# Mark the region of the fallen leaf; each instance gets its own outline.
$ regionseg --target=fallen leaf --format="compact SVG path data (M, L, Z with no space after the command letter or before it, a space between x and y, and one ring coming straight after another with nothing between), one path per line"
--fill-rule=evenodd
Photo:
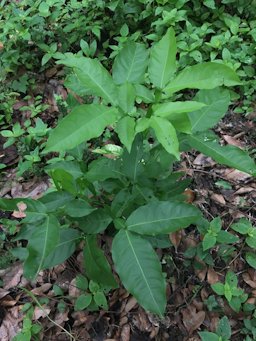
M184 231L182 230L180 230L169 234L169 238L175 248L176 253L177 251L177 249L180 244L181 241L184 234Z
M219 279L218 274L214 271L215 270L211 267L208 268L207 277L207 281L209 284L213 284L219 281Z
M129 324L125 324L122 328L120 337L120 341L130 341L130 332L131 332Z
M224 199L223 195L215 193L213 193L210 197L212 200L222 205L225 205L226 203L225 199Z
M3 341L8 341L12 340L17 333L21 330L20 323L23 317L23 313L21 313L20 308L20 306L15 306L10 309L8 309L4 319L3 319L2 323L0 327L0 340Z
M33 320L37 320L41 318L43 318L47 316L48 316L51 311L51 309L45 305L42 305L43 309L37 306L35 307L33 316Z
M14 211L12 214L13 217L18 218L25 218L26 216L25 210L27 209L27 205L23 202L21 202L17 203L17 205L18 211Z
M204 321L206 315L204 311L201 311L197 312L195 307L191 305L184 309L182 309L183 323L189 335L190 335L196 330L197 330Z
M235 146L241 149L243 149L243 143L240 141L231 136L227 135L224 135L222 136L225 141L226 143L227 141L227 144Z

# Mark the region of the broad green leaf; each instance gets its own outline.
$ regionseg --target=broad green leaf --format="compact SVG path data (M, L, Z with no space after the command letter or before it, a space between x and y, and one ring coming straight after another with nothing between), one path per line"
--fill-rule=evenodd
M151 50L149 65L149 78L151 82L156 87L162 89L170 80L176 69L176 53L177 51L175 35L173 28L168 28L167 32L159 42L155 44Z
M98 159L91 162L89 166L89 168L86 174L86 179L90 181L90 182L101 181L112 178L119 178L122 174L120 170L120 161L118 160L111 159L104 157Z
M79 226L80 229L87 234L96 234L101 232L105 230L108 226L111 223L112 219L108 213L104 210L104 209L100 208L87 215L86 217L77 219Z
M239 239L237 236L236 236L226 231L223 231L223 230L219 232L217 236L217 241L222 244L229 244L234 243L240 240Z
M158 142L164 147L167 152L175 156L178 160L180 159L179 146L178 137L177 139L176 131L172 124L167 120L163 118L159 117L154 117L153 115L150 119L150 126L153 128L157 138Z
M141 136L139 135L138 134L133 142L132 147L130 153L125 149L122 157L123 161L122 173L123 173L130 179L134 182L135 182L137 181L137 177L143 172L144 166L142 163L143 149L143 141Z
M256 249L256 230L255 228L251 228L253 229L252 232L249 233L253 235L251 236L250 234L246 239L246 244L252 248L252 249Z
M218 282L219 283L215 283L211 285L211 286L214 291L215 292L219 295L224 295L224 286L223 284Z
M125 46L119 53L115 59L113 66L113 79L116 84L122 84L126 82L133 83L139 83L143 82L146 69L148 65L148 52L145 45L133 42L128 42Z
M248 219L244 218L242 218L236 223L231 225L231 228L237 232L243 235L246 234L248 234L249 230L252 228L252 224L251 223Z
M256 165L252 158L244 151L237 147L229 145L225 146L221 146L216 142L209 139L206 135L202 134L193 135L187 136L188 141L191 147L194 148L204 154L213 158L217 162L239 170L252 175L256 176Z
M159 104L155 104L152 106L153 114L164 118L171 118L173 114L189 113L202 108L206 106L204 103L195 101L178 101L174 102L167 102Z
M76 276L76 287L79 289L83 290L87 290L89 286L88 279L84 276L80 274Z
M226 113L230 102L230 92L226 89L220 88L216 88L211 90L200 90L194 99L204 103L207 105L199 109L189 113L189 117L191 121L193 133L200 131L204 131L215 126Z
M231 329L228 317L226 316L225 316L219 321L218 325L217 330L216 329L217 334L223 338L223 340L227 340L231 338Z
M113 123L117 116L117 110L103 105L97 104L86 104L75 108L72 112L62 119L55 129L51 133L46 145L44 152L57 151L65 151L71 149L75 147L81 143L100 136L104 130L106 126Z
M118 287L113 275L111 268L103 252L99 247L97 243L97 236L86 236L86 242L84 250L84 259L86 274L89 278L96 282L109 287L114 288Z
M150 119L149 119L145 117L141 118L136 121L136 126L135 128L136 134L144 131L149 128L150 124Z
M161 264L153 248L149 242L138 235L125 230L120 230L114 238L112 246L112 255L116 270L124 286L136 299L143 308L153 313L163 316L166 305L166 284L161 269Z
M76 243L79 241L80 235L79 231L69 228L61 228L60 231L60 238L58 243L56 243L54 250L48 255L44 261L43 267L44 269L53 267L62 263L72 255L75 251L76 247Z
M220 341L219 338L219 336L214 333L210 332L199 332L199 334L201 338L202 341Z
M134 84L128 83L126 82L118 87L118 102L121 109L126 113L127 113L131 112L134 106L135 98L135 89L133 85Z
M80 311L85 309L89 306L92 301L92 294L82 294L77 298L75 302L74 309L76 311Z
M132 145L134 139L136 134L135 129L135 119L131 117L127 116L118 121L115 131L116 131L122 144L126 147L129 153L130 153Z
M43 267L46 259L49 254L55 249L59 242L60 234L60 228L59 223L55 216L49 214L41 224L35 227L33 232L29 240L27 248L29 252L29 255L24 264L24 275L29 279L34 279Z
M204 237L202 244L203 246L203 251L205 251L213 247L216 243L216 237L209 233L207 233Z
M223 64L210 62L203 63L187 67L178 74L178 76L169 83L164 90L167 95L174 93L183 89L212 89L222 85L229 86L233 86L241 84L239 78L233 70L227 66Z
M136 93L136 98L138 98L144 102L145 103L150 103L154 102L155 99L154 92L146 87L140 84L136 84L134 85Z
M78 195L77 194L77 185L75 180L73 176L68 172L63 169L59 168L58 168L49 172L49 174L51 177L58 191L66 191L70 193L74 196Z
M0 209L3 211L11 211L18 210L17 204L21 203L25 203L27 207L25 210L25 214L32 213L41 213L43 214L47 212L47 210L46 206L42 203L40 201L27 198L16 198L12 199L0 198Z
M68 203L74 198L70 193L63 191L53 191L55 192L51 192L45 195L41 198L38 200L44 204L47 210L47 212L54 212L58 209L65 206Z
M102 97L108 103L115 105L117 105L117 89L109 73L102 65L97 59L92 59L84 57L77 57L70 53L66 53L64 59L57 61L57 64L63 64L67 66L72 67L75 75L83 86L92 95L96 95Z
M246 252L246 253L245 257L247 262L252 268L256 269L256 254L252 252Z
M56 162L56 163L46 166L45 168L47 171L51 170L60 169L65 171L71 175L74 180L75 178L75 180L83 176L84 174L84 173L81 169L81 165L76 161L69 161L65 160L65 161Z
M236 287L237 287L238 283L238 281L237 277L234 272L230 271L228 271L225 278L225 282L228 283L231 288Z
M86 216L88 215L95 210L97 209L92 207L84 200L80 199L73 199L66 205L64 209L64 213L71 217L77 218Z
M189 204L177 202L171 202L164 201L160 202L152 202L144 206L141 206L130 215L127 220L127 226L128 230L141 234L149 235L153 235L164 234L174 232L181 229L186 227L196 222L201 216L201 212L195 207Z

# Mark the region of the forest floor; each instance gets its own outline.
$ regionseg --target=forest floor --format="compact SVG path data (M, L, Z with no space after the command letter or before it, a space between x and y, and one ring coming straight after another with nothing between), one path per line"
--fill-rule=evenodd
M58 341L74 340L89 341L114 341L173 340L178 341L187 340L194 341L199 340L198 331L202 330L215 331L218 320L218 310L210 307L209 296L213 294L210 285L222 279L229 268L239 275L239 286L247 292L256 292L256 271L248 267L240 252L237 252L228 264L217 258L213 267L204 264L196 269L184 259L184 252L189 247L196 247L200 241L197 229L193 227L171 234L172 248L158 249L158 254L162 261L163 267L168 277L167 295L168 303L165 318L160 319L139 307L135 299L121 287L108 294L109 311L100 310L95 312L81 311L74 311L74 299L79 296L80 292L75 283L75 277L83 271L82 252L78 250L68 261L50 270L42 271L35 282L29 282L23 275L22 264L15 262L8 264L7 268L0 269L0 277L2 285L0 289L0 341L10 341L21 330L24 317L24 305L32 301L35 307L31 320L33 324L39 324L43 330L37 340ZM200 208L208 220L217 216L221 217L224 229L228 230L233 221L240 217L246 217L256 224L256 182L248 174L216 164L213 160L200 153L184 153L178 169L185 172L186 176L193 179L190 187L186 192L189 201ZM41 177L35 176L29 179L16 178L15 170L19 157L16 147L3 148L4 139L0 139L1 162L7 164L8 168L1 180L0 196L9 198L24 197L38 198L50 185L46 176ZM215 130L223 143L237 146L255 153L256 145L255 115L247 117L234 113L230 110ZM47 123L56 121L57 109L52 93L59 93L65 96L65 90L61 84L48 81L44 89L44 102L48 104L50 109L40 117ZM241 330L243 316L233 312L225 301L219 303L229 318L233 332L232 341L244 340ZM2 243L1 257L4 257L12 243L5 239ZM22 103L18 102L14 105L17 119L27 114L18 110ZM58 296L53 289L54 285L60 287L63 294ZM2 218L8 217L5 212L1 212ZM106 243L111 242L106 238Z

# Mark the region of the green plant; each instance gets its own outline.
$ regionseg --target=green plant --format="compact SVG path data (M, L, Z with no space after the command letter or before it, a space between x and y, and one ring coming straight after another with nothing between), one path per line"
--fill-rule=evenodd
M217 328L216 333L208 332L199 332L199 336L200 335L202 341L229 341L231 337L231 329L229 321L227 317L225 315L219 322Z
M241 304L245 302L247 300L248 296L249 295L245 294L243 290L237 287L238 283L238 281L236 276L232 271L228 271L225 278L225 283L223 284L219 282L211 285L212 289L219 295L221 296L225 296L230 306L234 311L239 312L240 310Z
M245 244L247 244L249 248L253 249L249 251L246 251L245 256L247 263L254 268L256 268L256 256L255 252L256 246L256 232L255 227L253 227L250 221L245 218L241 218L237 223L231 225L231 228L235 231L242 235L245 235Z
M194 148L222 163L256 176L256 165L246 152L233 146L220 146L216 135L209 131L224 116L230 101L229 91L222 87L240 84L239 78L228 66L218 63L202 63L177 72L176 53L176 42L174 32L170 27L164 36L149 49L143 44L128 41L115 58L111 75L98 60L67 53L57 62L72 68L73 81L69 82L71 89L78 86L93 98L91 104L76 105L70 113L62 119L50 135L43 152L60 152L78 156L83 150L83 157L76 160L62 161L48 165L45 169L52 179L54 187L39 200L22 199L28 208L23 212L26 216L21 222L22 227L15 240L27 240L26 247L15 249L15 255L24 261L24 275L32 280L41 269L51 267L64 261L75 251L77 241L84 240L84 257L86 277L104 287L115 288L118 282L99 244L101 233L106 233L113 238L111 252L115 269L122 283L145 309L163 316L166 304L166 284L160 261L154 249L155 241L192 224L201 225L202 217L199 209L186 202L183 193L189 181L180 179L181 175L173 170L173 166L180 158L180 152ZM117 145L118 153L96 157L93 150L103 146L102 135L107 127L111 133L112 146ZM198 89L197 95L186 101L177 101L177 93L185 89ZM11 212L21 200L0 199L0 207ZM232 286L232 295L238 293ZM243 297L236 295L236 299Z

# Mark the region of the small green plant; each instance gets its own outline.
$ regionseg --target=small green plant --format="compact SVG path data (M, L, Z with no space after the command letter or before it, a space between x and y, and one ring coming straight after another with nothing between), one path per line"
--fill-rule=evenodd
M25 314L25 316L23 320L23 324L22 329L12 340L13 341L24 341L39 340L39 334L42 328L40 324L36 322L35 324L32 320L34 312L34 308L31 303L27 303L23 306L22 310Z
M166 305L166 281L159 258L155 250L158 240L192 224L200 226L204 221L198 208L187 202L183 193L189 182L181 179L182 173L173 171L175 163L180 160L180 152L194 148L221 163L256 176L256 165L246 152L234 146L221 146L216 135L210 131L226 113L230 100L230 94L226 87L240 84L240 80L232 69L223 64L207 62L177 70L176 54L177 50L174 30L170 27L164 36L149 49L145 44L127 41L115 57L111 75L99 60L70 53L65 54L56 62L71 68L70 90L83 89L86 94L92 96L91 104L77 104L53 129L41 154L52 152L66 153L74 158L50 164L44 169L52 179L53 185L49 192L38 200L24 199L0 199L0 208L12 212L21 201L26 204L25 216L21 223L21 228L15 239L24 241L24 247L16 249L16 256L24 261L24 276L33 280L41 270L60 264L73 254L79 241L84 240L84 253L85 277L102 288L116 288L118 281L102 249L107 247L101 238L102 232L114 240L110 250L114 268L121 282L145 309L163 317ZM235 308L241 305L245 296L228 281L223 292ZM104 300L102 291L90 288L81 299L86 305L92 296L97 305ZM210 226L206 223L206 234L211 235L216 229L216 242L221 230L220 222L217 218ZM186 89L200 90L188 100L181 101L178 94ZM107 150L102 137L107 128L111 133L111 148ZM238 238L223 230L225 237L235 242ZM227 292L230 285L231 298Z
M243 290L237 287L238 283L238 280L236 276L232 271L228 271L225 278L225 283L223 284L219 282L211 285L212 289L219 295L221 296L225 296L230 306L234 311L239 312L241 307L241 304L245 302L247 300L248 296L249 295L245 294Z
M200 336L202 341L227 341L231 340L231 329L229 321L227 317L225 315L219 322L217 328L216 333L208 332L204 331L199 333Z

